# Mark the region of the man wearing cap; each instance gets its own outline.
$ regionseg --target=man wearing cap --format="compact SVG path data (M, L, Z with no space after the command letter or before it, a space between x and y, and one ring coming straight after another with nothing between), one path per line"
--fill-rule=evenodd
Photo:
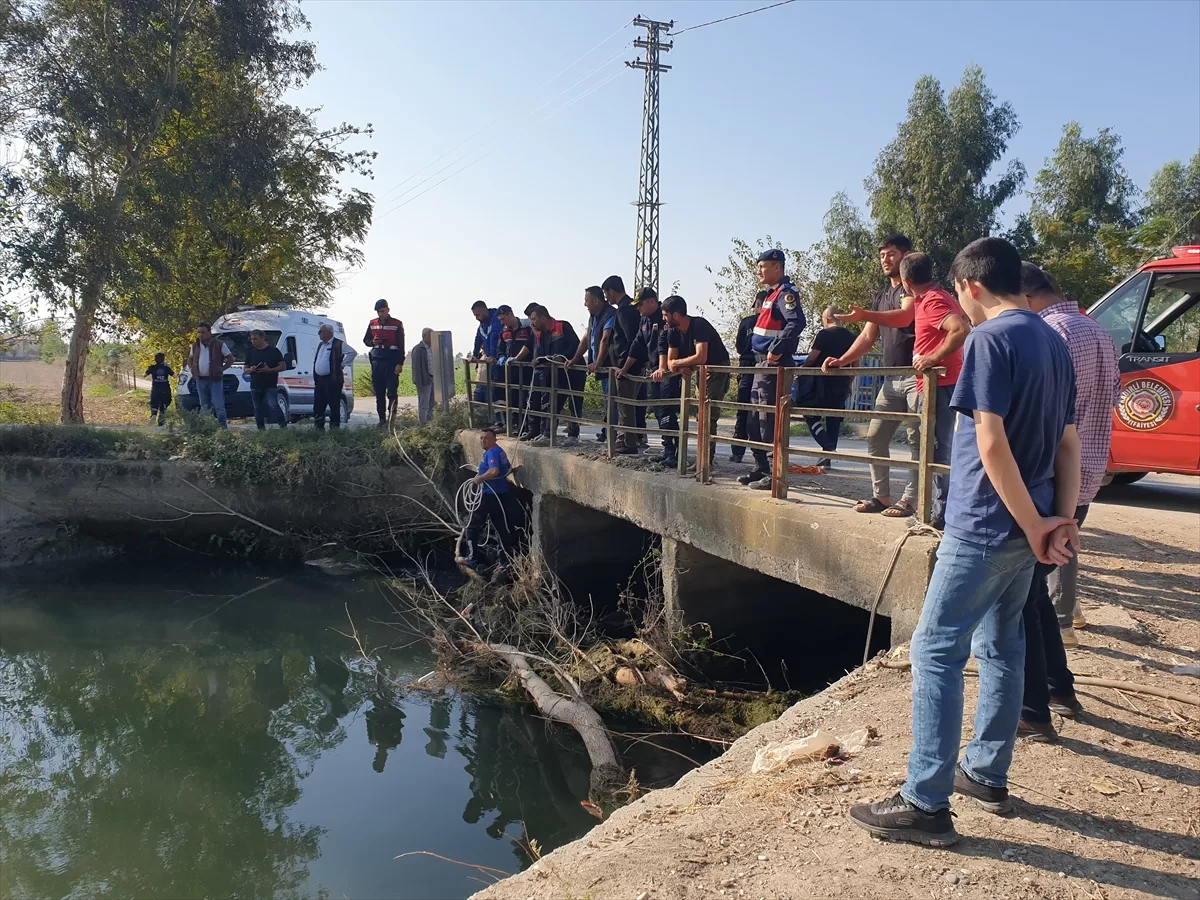
M509 305L500 305L497 310L502 329L499 350L501 354L497 362L507 389L507 405L510 415L517 415L527 399L528 389L531 382L532 370L529 366L533 361L534 337L531 325L517 317ZM519 362L523 365L512 365Z
M490 396L493 401L499 400L504 394L502 370L496 364L499 357L503 327L500 321L498 310L489 308L483 300L472 303L471 311L478 324L472 353L470 358L484 364L486 368L486 376L476 384L472 399L477 402L486 404Z
M751 342L757 365L763 372L756 373L751 394L751 403L759 405L763 410L756 414L761 441L774 442L777 377L771 370L781 365L791 365L799 340L806 323L798 292L785 273L785 255L780 249L772 248L763 252L757 260L759 281L769 292L761 302ZM756 469L738 478L739 483L760 490L771 490L771 465L764 450L752 449Z
M375 303L376 316L369 324L364 337L364 344L370 348L369 356L372 374L372 388L375 396L379 425L386 425L390 414L394 416L398 401L398 383L405 357L404 344L404 329L401 321L391 317L388 302L383 298Z

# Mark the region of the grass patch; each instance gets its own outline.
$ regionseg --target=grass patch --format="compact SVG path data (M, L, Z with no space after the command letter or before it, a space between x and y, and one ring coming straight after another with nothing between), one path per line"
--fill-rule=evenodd
M323 432L305 428L221 431L210 416L191 414L173 420L167 429L141 430L47 424L32 424L0 429L0 454L63 458L167 460L177 458L208 464L217 478L228 483L273 483L295 488L319 486L330 482L347 468L373 465L383 467L402 465L399 450L391 433L374 428L345 428ZM431 422L419 426L414 416L397 422L397 433L406 451L436 482L448 478L458 461L457 431L467 426L465 409L460 403L444 414L436 411Z
M355 397L374 397L371 379L371 370L369 361L356 359L352 368L354 393ZM416 387L412 380L411 369L406 363L405 367L399 379L397 395L408 397L417 395ZM466 390L465 372L461 363L456 363L455 371L456 396L465 396Z

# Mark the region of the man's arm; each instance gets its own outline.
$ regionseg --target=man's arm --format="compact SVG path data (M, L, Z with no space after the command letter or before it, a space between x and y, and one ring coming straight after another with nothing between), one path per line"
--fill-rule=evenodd
M768 351L768 365L778 365L782 362L790 363L796 351L799 339L806 325L803 307L797 294L789 293L783 298L782 313L785 323L782 333L775 339Z
M356 350L347 344L343 342L343 365L346 366L352 365L358 354Z
M590 343L591 335L591 325L585 331L584 338L577 342L576 350L567 365L570 367L578 365L582 360Z
M1001 416L993 413L976 410L972 413L976 429L976 439L981 461L991 483L1025 535L1037 559L1044 563L1058 565L1064 564L1071 555L1056 547L1049 539L1055 528L1075 522L1072 516L1042 517L1033 502L1012 452ZM1078 472L1075 476L1075 499L1078 494Z
M920 356L914 358L913 364L917 371L922 371L939 366L943 361L961 347L965 341L970 329L964 318L955 314L949 314L943 318L940 329L946 333L941 345L931 353Z
M234 361L232 353L227 346L222 343L222 369L226 370L232 366Z
M904 296L901 301L901 307L895 310L877 311L853 306L848 313L840 314L836 316L843 324L859 322L865 322L895 328L904 328L913 324L915 316L915 300L910 296Z
M708 342L698 342L695 344L696 350L691 356L682 359L678 358L669 361L669 367L674 371L679 371L685 369L691 369L707 363L708 349Z
M833 368L839 368L852 365L862 359L874 346L879 336L879 327L873 323L867 323L848 350L840 358L827 358L822 365L823 372Z
M499 475L500 471L499 466L495 466L481 473L480 473L471 480L476 484L481 484L495 478Z
M598 368L604 368L604 363L608 355L608 348L610 343L613 330L612 324L604 329L596 355L595 361L588 366L589 372L593 372Z

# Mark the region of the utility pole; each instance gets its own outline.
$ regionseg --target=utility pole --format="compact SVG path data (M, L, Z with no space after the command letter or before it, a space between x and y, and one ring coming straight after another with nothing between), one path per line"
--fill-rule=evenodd
M633 289L635 293L643 287L651 287L657 290L659 273L659 111L659 73L672 68L660 62L660 54L670 50L674 44L660 40L660 34L670 31L675 23L649 20L639 16L633 20L633 26L646 28L646 37L634 40L634 46L645 50L645 58L626 62L627 66L645 71L645 84L642 126L639 192L636 204L638 211L637 234Z

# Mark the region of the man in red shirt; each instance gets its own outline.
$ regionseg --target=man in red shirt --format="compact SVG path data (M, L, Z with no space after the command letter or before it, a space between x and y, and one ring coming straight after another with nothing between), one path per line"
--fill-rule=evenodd
M898 310L878 312L854 308L848 313L837 317L844 322L870 322L898 329L915 323L913 367L919 372L940 367L947 371L937 378L934 463L949 465L955 418L950 402L962 365L962 346L969 332L969 325L955 297L934 283L932 259L925 253L909 253L900 262L900 278L906 293ZM935 494L932 507L931 522L936 528L943 529L949 476L937 475L934 480ZM918 390L922 390L923 380L918 380ZM929 402L922 395L918 402Z

